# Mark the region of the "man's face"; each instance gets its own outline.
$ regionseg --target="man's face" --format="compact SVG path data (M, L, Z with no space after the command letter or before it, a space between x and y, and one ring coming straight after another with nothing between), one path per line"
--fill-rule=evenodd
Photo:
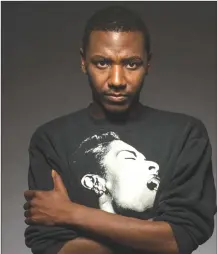
M132 104L134 102L138 100L145 76L148 72L149 65L148 58L144 45L144 39L141 32L120 32L98 31L93 31L90 36L88 46L84 57L81 53L83 69L87 74L91 87L94 101L100 104L107 111L113 113L120 113L126 111Z

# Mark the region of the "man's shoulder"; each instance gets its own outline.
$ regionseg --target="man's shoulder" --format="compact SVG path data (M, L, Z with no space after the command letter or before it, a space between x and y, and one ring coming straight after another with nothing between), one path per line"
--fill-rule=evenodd
M45 123L36 128L36 129L33 135L39 135L43 133L51 133L61 135L59 134L64 133L70 130L72 130L79 127L80 126L84 125L87 108L84 108L73 112L72 113L60 116Z
M179 129L190 128L197 128L206 131L205 129L206 129L204 124L201 119L198 118L194 116L184 113L177 112L173 112L168 110L156 109L157 108L148 107L148 114L153 124L157 125L161 128L175 128Z

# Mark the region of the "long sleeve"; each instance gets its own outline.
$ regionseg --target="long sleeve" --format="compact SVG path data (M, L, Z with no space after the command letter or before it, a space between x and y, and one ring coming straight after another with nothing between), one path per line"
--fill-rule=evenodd
M157 221L167 221L171 226L178 245L180 254L189 254L199 246L211 237L214 227L214 216L216 209L216 193L212 169L211 154L211 148L208 136L204 126L199 120L194 120L186 126L180 147L179 155L176 161L176 165L171 173L171 177L161 194L157 211L157 215L154 220Z
M64 170L65 164L56 151L55 147L51 140L46 134L41 131L37 131L34 133L30 143L29 149L29 153L30 161L28 179L29 189L42 190L49 190L53 189L53 183L51 173L52 168L56 170L61 174ZM70 228L68 228L53 226L31 225L26 228L25 233L25 241L27 246L31 249L34 254L56 254L60 250L64 243L77 237L77 233ZM63 179L64 182L64 176Z

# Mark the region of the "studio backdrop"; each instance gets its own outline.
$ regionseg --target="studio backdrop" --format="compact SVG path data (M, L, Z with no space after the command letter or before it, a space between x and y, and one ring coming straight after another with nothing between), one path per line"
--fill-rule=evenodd
M31 136L38 126L57 117L77 110L87 106L91 100L91 95L86 76L81 73L79 50L85 22L95 11L103 7L113 4L112 2L2 2L2 11L2 254L31 254L30 250L24 244L24 232L26 225L24 224L23 207L24 202L23 193L27 188L28 160L28 145ZM216 2L120 2L120 4L131 8L141 15L149 28L151 36L153 57L151 70L146 80L141 96L142 103L156 108L188 114L201 119L207 128L213 149L213 155L216 155L216 68ZM216 254L216 229L213 236L202 246L196 250L194 254ZM213 156L214 174L216 178L216 156Z

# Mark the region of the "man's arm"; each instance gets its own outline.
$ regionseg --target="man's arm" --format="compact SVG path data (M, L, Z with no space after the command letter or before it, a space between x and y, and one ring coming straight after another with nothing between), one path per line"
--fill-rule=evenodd
M64 245L58 253L59 254L75 254L73 253L80 254L88 254L86 253L93 254L113 254L114 252L114 251L110 249L112 248L108 246L99 242L100 241L92 240L87 238L81 237L79 237L75 239L67 242Z
M193 119L186 124L180 144L180 149L178 157L167 186L165 186L159 198L158 205L156 208L156 215L153 221L143 221L131 218L127 218L113 214L109 214L89 208L85 209L81 208L78 213L71 213L71 223L94 234L102 236L120 244L138 249L155 253L171 253L190 254L200 245L207 241L211 237L214 227L214 217L216 210L216 192L212 168L212 151L207 132L203 124L195 119Z
M92 254L90 253L97 254L113 254L114 252L108 247L98 242L87 238L79 237L77 238L69 241L65 243L61 249L57 254L74 254L72 253L81 254L88 254L86 253Z
M97 238L98 238L140 251L157 253L174 254L178 253L176 242L169 224L165 222L144 221L139 219L131 218L115 214L111 214L100 210L80 205L70 201L67 192L60 176L53 170L52 173L54 184L54 189L51 191L26 191L25 194L26 199L31 201L27 203L31 210L27 209L26 218L26 224L37 223L44 223L49 226L56 225L66 225L83 230ZM79 242L74 241L74 246L72 241L69 248L78 251ZM94 243L83 241L92 248L99 246L101 247L99 243ZM86 248L84 244L83 249Z
M208 239L212 234L214 226L214 216L216 204L216 197L214 181L212 172L211 155L211 149L207 135L204 127L199 124L199 126L187 126L186 131L186 140L183 140L182 148L175 168L170 180L171 184L162 192L156 212L156 217L151 221L144 221L119 215L106 213L97 209L90 208L70 202L66 205L61 205L64 212L61 214L50 205L54 203L54 196L61 192L53 191L40 193L36 191L30 191L25 193L26 197L30 199L31 209L31 216L27 216L27 223L58 224L66 224L72 227L80 228L92 235L97 236L124 246L146 252L157 253L172 253L189 254ZM56 178L61 182L60 176L56 173ZM61 197L58 204L61 204Z
M31 249L33 254L56 254L60 249L66 251L71 248L76 248L76 253L80 253L84 254L91 253L110 254L113 253L110 247L102 243L83 237L76 229L67 227L63 225L56 225L50 226L37 224L27 226L25 233L25 244ZM28 177L29 190L51 190L53 187L53 180L51 174L52 167L55 167L60 173L65 166L57 152L51 138L40 129L38 129L34 134L31 140L29 148L29 157L30 161ZM27 211L29 208L25 203L24 207Z
M82 206L75 207L73 205L68 219L66 219L66 223L71 225L86 230L94 235L99 236L112 241L121 245L146 252L159 253L164 254L177 254L178 250L174 236L172 230L170 226L167 222L163 222L147 221L134 218L131 218L115 214L112 214L99 210Z

